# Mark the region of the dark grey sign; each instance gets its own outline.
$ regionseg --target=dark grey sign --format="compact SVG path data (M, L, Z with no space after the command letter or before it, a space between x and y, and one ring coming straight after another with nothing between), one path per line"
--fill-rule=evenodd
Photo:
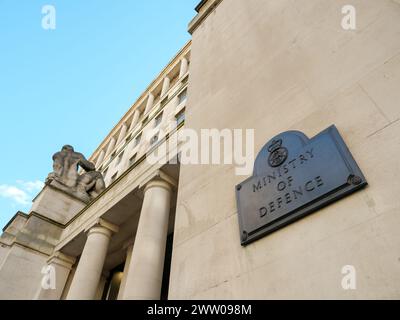
M236 195L242 246L246 245L282 227L367 185L367 182L335 126L331 126L312 139L308 139L303 133L296 131L290 131L280 134L271 140L262 148L255 161L253 176L236 187Z

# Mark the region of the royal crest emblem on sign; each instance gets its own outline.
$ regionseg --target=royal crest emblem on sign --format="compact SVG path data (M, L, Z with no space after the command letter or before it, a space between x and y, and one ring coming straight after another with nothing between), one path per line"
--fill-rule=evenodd
M282 147L282 140L280 139L278 140L274 140L271 144L271 146L267 149L270 153L268 160L268 162L271 167L277 167L284 163L288 157L288 150L284 147Z

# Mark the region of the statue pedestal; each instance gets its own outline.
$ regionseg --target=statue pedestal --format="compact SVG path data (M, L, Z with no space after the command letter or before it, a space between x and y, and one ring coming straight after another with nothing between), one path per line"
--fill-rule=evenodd
M86 206L85 202L51 186L46 185L34 200L32 205L31 212L34 212L61 224L65 224L69 221Z
M59 224L65 225L85 207L86 203L66 193L47 184L33 201L33 205L30 212L36 214L26 215L19 213L11 221L0 238L1 247L0 258L0 299L16 299L28 300L33 299L41 286L44 276L42 272L44 266L48 266L48 258L54 254L54 249L62 234L63 228ZM50 290L39 298L59 298L63 283L69 273L69 269L63 267L61 259L53 260L57 272L56 279L57 290Z

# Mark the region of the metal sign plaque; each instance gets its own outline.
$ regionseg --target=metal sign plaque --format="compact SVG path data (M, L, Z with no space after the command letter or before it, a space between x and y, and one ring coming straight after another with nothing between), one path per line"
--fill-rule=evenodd
M315 211L367 185L367 182L335 126L331 126L310 140L303 133L296 131L290 131L280 134L268 142L262 149L255 160L253 176L236 186L236 195L241 238L241 244L246 245Z

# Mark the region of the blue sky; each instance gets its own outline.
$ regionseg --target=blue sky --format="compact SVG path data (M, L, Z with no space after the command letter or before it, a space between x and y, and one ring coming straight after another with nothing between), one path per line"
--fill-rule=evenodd
M52 169L51 156L65 144L72 144L77 151L89 156L147 86L176 53L191 38L187 31L187 25L195 14L194 8L201 0L61 0L38 1L34 0L0 0L0 136L2 140L0 163L0 227L2 228L17 211L29 211L32 199L41 187L41 183ZM42 28L42 9L43 5L53 5L56 10L56 30L46 30Z

